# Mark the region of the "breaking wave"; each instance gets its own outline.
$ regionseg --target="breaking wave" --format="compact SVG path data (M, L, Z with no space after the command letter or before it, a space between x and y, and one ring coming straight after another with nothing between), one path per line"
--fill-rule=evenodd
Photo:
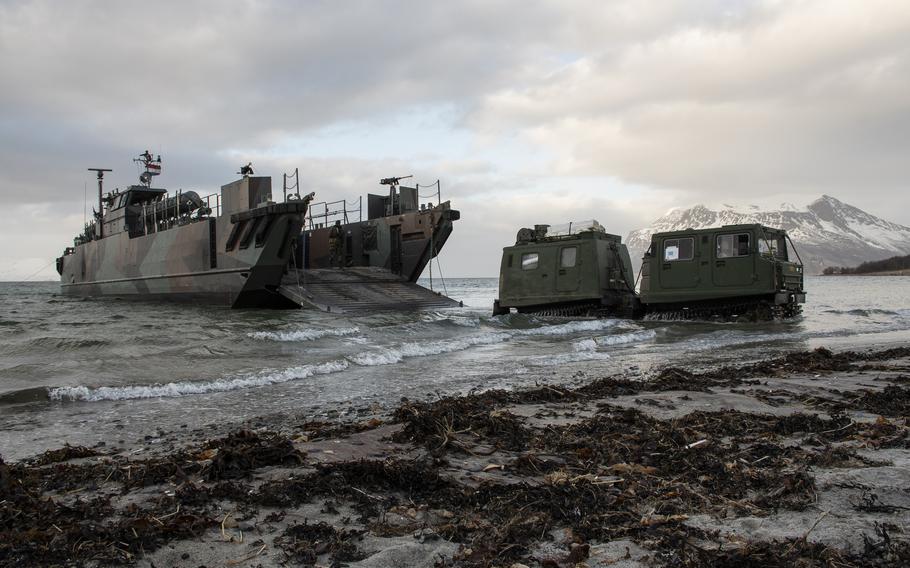
M465 350L474 346L502 343L516 337L531 336L558 336L595 331L602 331L620 324L618 320L584 320L540 327L493 332L489 332L448 340L403 343L396 346L362 353L348 357L349 361L362 366L388 365L397 363L407 358L437 355Z
M455 325L461 327L475 328L479 326L481 318L441 312L426 312L420 317L421 321L428 323L445 323Z
M614 319L599 319L597 320L585 320L573 321L562 324L549 325L535 328L520 329L512 332L521 335L537 335L558 336L579 333L602 331L620 325L627 325L627 322Z
M347 361L339 360L318 364L293 367L279 371L265 371L252 375L197 382L186 381L162 384L115 387L61 387L50 389L49 396L50 400L67 401L108 401L170 397L222 392L272 385L322 375L344 371L349 365Z
M309 341L332 336L338 337L356 334L360 331L358 327L353 327L349 328L334 328L312 329L304 329L292 331L270 332L264 331L248 333L247 336L255 339L283 342L292 342Z
M606 353L593 350L580 350L580 351L535 357L528 360L527 364L538 367L556 366L585 361L603 360L610 359L610 355Z
M513 335L505 332L492 332L461 338L443 341L416 342L404 343L395 347L353 355L347 359L358 365L367 366L387 365L397 363L406 358L436 355L464 350L477 345L489 345L506 341Z
M589 338L574 342L572 345L574 351L578 352L595 351L598 347L607 346L622 345L643 342L653 340L657 335L656 330L642 330L633 332L614 335Z

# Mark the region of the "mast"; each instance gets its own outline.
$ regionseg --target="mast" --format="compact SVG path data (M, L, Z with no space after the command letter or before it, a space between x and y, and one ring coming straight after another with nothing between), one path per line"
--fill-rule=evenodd
M111 172L113 169L92 168L88 168L88 171L93 171L97 172L98 190L98 210L97 215L98 239L103 238L103 225L102 221L103 217L103 180L104 172Z
M147 187L151 187L151 181L154 176L160 175L161 171L161 157L159 154L156 158L147 150L132 160L145 170L140 172L140 182Z

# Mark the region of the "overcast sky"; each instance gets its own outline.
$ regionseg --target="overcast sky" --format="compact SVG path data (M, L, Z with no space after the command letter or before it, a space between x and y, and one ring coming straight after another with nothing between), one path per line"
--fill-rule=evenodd
M136 182L134 156L147 148L163 155L164 167L156 186L212 192L233 179L240 164L252 161L257 173L280 180L282 172L300 168L303 188L321 200L350 199L377 190L380 177L411 174L422 184L442 179L443 195L463 214L440 260L446 276L496 276L501 250L522 226L596 218L611 232L625 235L675 207L720 203L805 204L825 193L892 221L910 226L910 1L609 1L603 0L423 2L361 1L257 2L0 1L0 247L0 280L57 277L50 263L82 228L86 184L90 207L95 183L87 167L111 167L110 188Z

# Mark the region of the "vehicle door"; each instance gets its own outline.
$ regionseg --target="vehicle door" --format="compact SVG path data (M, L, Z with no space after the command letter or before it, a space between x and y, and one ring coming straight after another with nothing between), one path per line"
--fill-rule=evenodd
M753 285L755 270L755 261L753 235L748 231L721 233L715 235L714 251L713 282L716 286L727 287L740 287Z
M695 259L695 237L667 237L661 240L659 249L656 253L660 255L660 267L659 279L661 287L667 289L693 288L697 286L699 269L698 265Z
M578 290L580 285L580 265L579 248L577 245L559 246L558 262L556 282L556 290L559 292L573 292Z

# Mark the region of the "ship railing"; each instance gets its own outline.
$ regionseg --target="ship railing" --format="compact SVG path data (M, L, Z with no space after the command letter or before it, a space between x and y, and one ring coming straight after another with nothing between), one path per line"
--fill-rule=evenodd
M423 188L430 191L424 194L420 194L421 188L421 184L414 184L418 194L418 198L428 200L426 203L430 206L439 206L441 203L441 184L440 180L438 180L431 184L424 184ZM421 210L425 204L421 203ZM432 191L434 187L436 191Z
M210 215L217 217L221 215L221 193L214 193L209 195L202 197L202 201L205 203L206 208L210 209L211 211Z
M343 225L354 221L356 214L356 222L362 221L362 196L356 200L351 202L344 200L329 202L325 202L311 203L308 207L307 216L305 222L306 227L310 230L331 226L336 221L341 221Z
M603 226L596 220L591 219L580 221L571 221L561 224L549 225L546 234L547 237L567 236L574 235L583 232L594 231L601 232L605 232Z
M142 222L142 234L147 235L151 233L159 232L187 222L193 217L194 212L180 213L181 190L177 190L173 196L164 195L156 201L142 204L141 218ZM216 193L201 197L204 207L211 211L204 217L221 215L221 195ZM157 204L166 201L173 198L174 203L173 210L169 207L159 215Z

